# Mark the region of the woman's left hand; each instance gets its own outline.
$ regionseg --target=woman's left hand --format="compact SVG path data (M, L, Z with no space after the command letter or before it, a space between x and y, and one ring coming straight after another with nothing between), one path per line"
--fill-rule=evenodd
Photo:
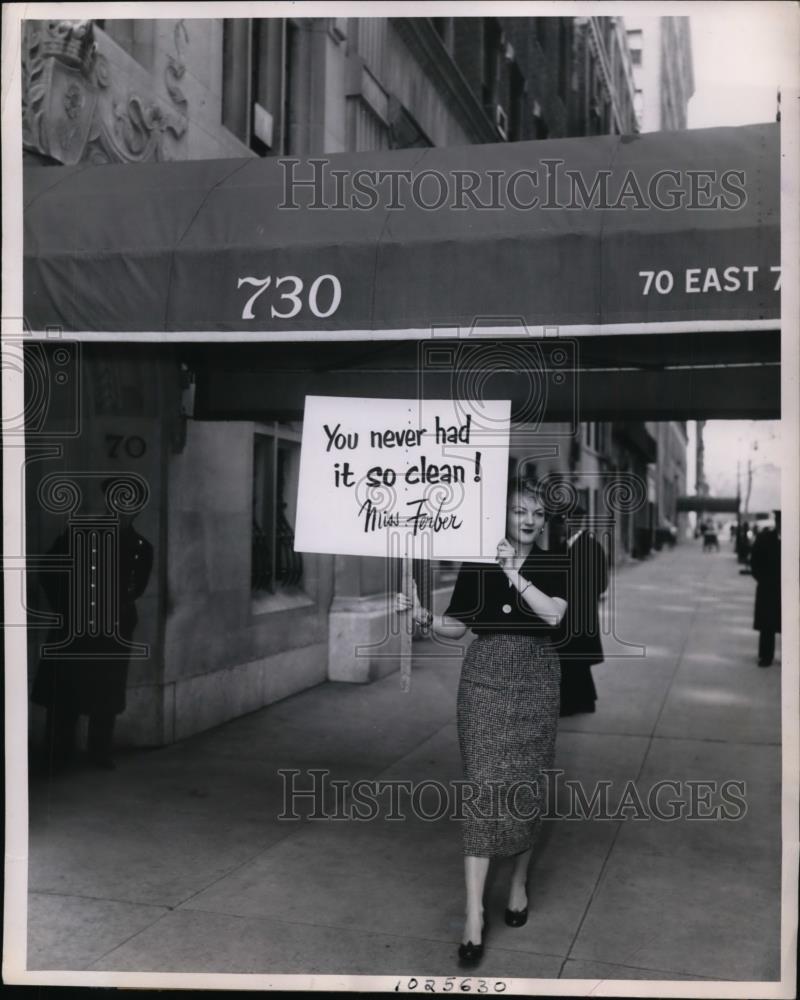
M504 537L497 546L497 559L498 563L505 573L513 569L513 560L516 555L516 550Z

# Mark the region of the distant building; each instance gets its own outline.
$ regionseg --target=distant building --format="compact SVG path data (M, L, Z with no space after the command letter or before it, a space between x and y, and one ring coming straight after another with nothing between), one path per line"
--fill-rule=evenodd
M634 15L624 18L631 59L635 91L635 109L638 132L682 130L686 128L688 103L694 91L694 80L689 21L688 17L639 17ZM663 530L666 524L678 528L678 538L685 538L686 514L677 514L676 499L686 488L686 453L687 435L685 422L666 422L650 425L657 442L657 459L651 475L654 482L655 508L652 520L657 530Z
M656 486L656 524L658 530L663 530L667 525L676 528L678 532L677 540L685 539L689 516L684 512L677 512L677 499L687 493L687 454L688 434L686 421L656 422L650 425L657 443Z
M694 80L689 17L641 17L635 16L625 17L628 45L632 60L635 90L636 118L641 132L682 130L686 128L688 103L694 92Z
M575 19L576 45L573 62L573 82L577 92L569 135L628 134L639 131L635 113L635 85L631 55L628 45L624 19L620 17L581 17Z

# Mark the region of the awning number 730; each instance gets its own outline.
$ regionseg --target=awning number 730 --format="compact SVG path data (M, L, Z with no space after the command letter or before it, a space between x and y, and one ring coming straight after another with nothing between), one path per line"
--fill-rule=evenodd
M252 320L256 318L254 308L258 299L270 286L277 295L278 303L284 305L279 309L276 304L270 304L270 316L275 319L287 320L298 316L305 306L315 317L322 319L332 316L340 305L342 293L340 280L333 274L324 274L319 276L312 282L304 296L304 284L301 278L294 275L289 275L276 278L273 285L271 276L260 278L248 276L238 278L237 288L247 285L253 286L257 289L245 302L241 316L242 320ZM325 299L328 294L330 298L327 307L320 304L320 299Z

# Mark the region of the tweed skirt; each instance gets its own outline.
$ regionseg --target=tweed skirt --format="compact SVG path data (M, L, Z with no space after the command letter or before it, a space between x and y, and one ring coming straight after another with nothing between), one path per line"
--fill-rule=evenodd
M532 848L545 806L546 777L541 772L553 767L560 698L560 661L549 640L527 634L495 633L478 635L465 653L457 697L457 730L466 783L463 828L463 851L469 857L510 857Z

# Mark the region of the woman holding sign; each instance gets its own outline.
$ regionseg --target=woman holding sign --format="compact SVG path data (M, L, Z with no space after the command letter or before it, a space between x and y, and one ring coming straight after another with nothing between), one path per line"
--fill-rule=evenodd
M490 858L515 858L505 918L509 926L521 927L527 920L527 877L534 839L539 827L544 788L543 770L552 767L560 697L560 664L550 638L566 611L566 570L536 544L545 528L546 514L543 497L534 484L524 480L511 480L508 491L506 536L497 547L497 564L463 563L448 607L443 616L435 616L420 604L415 585L413 596L398 593L395 607L401 612L411 611L416 621L449 638L461 638L468 627L477 635L465 654L458 691L457 712L458 737L465 776L476 794L467 808L463 828L466 892L466 924L458 956L462 965L476 966L483 954L483 894Z

